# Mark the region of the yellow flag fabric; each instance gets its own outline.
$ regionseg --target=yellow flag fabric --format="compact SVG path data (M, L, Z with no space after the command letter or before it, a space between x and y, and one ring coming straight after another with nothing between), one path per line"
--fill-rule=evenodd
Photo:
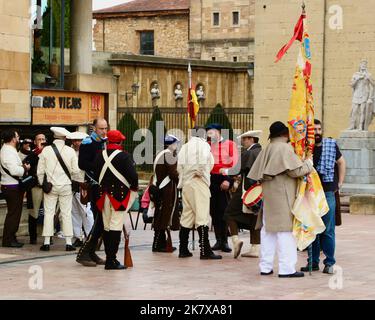
M311 80L311 61L310 42L309 35L306 28L306 20L304 16L303 23L303 35L296 68L294 80L288 120L288 124L290 135L290 139L296 153L302 160L312 155L315 142L314 137L314 107ZM293 233L297 241L297 245L298 249L303 250L309 246L315 239L317 234L321 233L326 229L321 217L329 211L329 209L318 173L314 170L310 175L300 179L298 189L298 194L292 210L294 217Z
M193 128L195 125L197 118L197 117L199 110L199 104L197 96L195 90L190 88L189 90L188 103L188 108L189 124L190 128Z

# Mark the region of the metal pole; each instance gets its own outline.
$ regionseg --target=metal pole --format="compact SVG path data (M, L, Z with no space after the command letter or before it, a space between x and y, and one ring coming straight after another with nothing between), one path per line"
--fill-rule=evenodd
M308 248L308 256L309 272L310 277L312 274L312 244L310 244Z

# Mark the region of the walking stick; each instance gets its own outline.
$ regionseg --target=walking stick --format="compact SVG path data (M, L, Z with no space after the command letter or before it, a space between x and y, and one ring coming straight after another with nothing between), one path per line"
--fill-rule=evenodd
M311 243L308 247L308 259L309 263L308 261L309 267L309 274L311 277L312 273L312 245Z
M166 229L167 235L167 242L166 251L169 252L173 252L173 249L171 236L170 229L168 228Z
M129 239L130 237L126 230L125 225L123 225L123 229L125 240L124 257L124 265L129 268L129 267L133 267L133 263L131 253L129 247Z

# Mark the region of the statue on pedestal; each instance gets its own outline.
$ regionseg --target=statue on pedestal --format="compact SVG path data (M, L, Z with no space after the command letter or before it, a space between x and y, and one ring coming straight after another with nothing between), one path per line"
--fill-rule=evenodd
M158 105L158 99L160 99L160 91L157 82L154 82L150 91L151 96L152 100L152 107L157 107Z
M182 87L181 89L181 84L177 84L174 91L176 106L176 108L178 108L182 107L183 96Z
M367 66L367 61L361 61L359 71L354 74L351 82L351 86L353 89L352 112L351 113L350 126L347 130L354 130L367 131L372 121L374 114L374 108L375 82L371 75L368 71Z
M204 104L204 102L206 98L204 91L203 85L199 84L197 89L196 91L197 99L199 103L199 104L202 108Z

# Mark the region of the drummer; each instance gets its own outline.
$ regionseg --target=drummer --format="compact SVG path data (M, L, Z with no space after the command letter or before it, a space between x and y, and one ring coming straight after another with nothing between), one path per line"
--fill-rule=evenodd
M239 256L243 245L243 241L239 240L238 233L238 228L243 229L250 230L250 250L240 256L245 257L259 257L260 245L260 230L255 230L255 227L257 219L257 212L252 212L254 211L243 206L242 197L244 191L249 189L256 181L250 179L246 177L261 150L261 146L259 143L259 139L262 133L259 129L254 131L249 131L239 136L243 150L241 156L241 169L240 173L241 181L231 200L228 205L224 214L224 218L228 223L232 237L233 253L234 259Z

